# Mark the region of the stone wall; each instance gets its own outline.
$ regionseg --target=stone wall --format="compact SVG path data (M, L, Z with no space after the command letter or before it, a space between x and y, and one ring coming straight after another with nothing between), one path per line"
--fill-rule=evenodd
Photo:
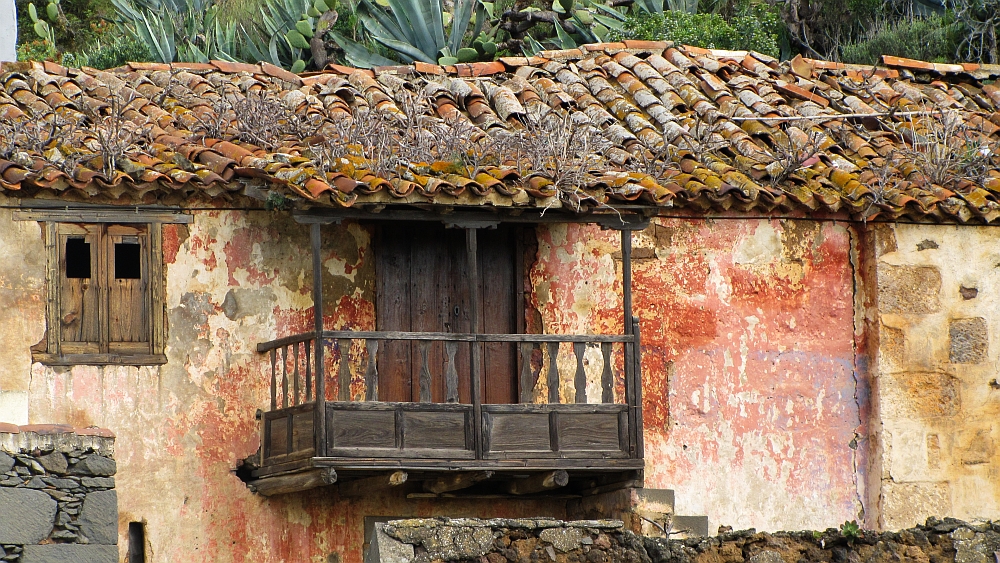
M831 528L824 531L783 532L725 531L714 537L697 537L680 540L637 536L623 529L621 522L608 520L565 522L539 519L495 520L456 519L411 519L378 524L365 563L675 563L994 563L1000 556L1000 524L987 521L967 522L949 518L942 520L929 518L925 524L897 532L878 532Z
M80 563L117 563L118 513L114 477L116 464L113 458L114 435L106 430L95 428L76 429L61 425L41 425L17 426L0 422L0 561L27 563L69 562Z
M365 563L425 563L451 561L483 563L530 563L551 561L557 563L639 563L646 560L639 537L624 529L621 520L590 520L566 522L552 519L458 519L438 518L398 520L377 524L374 537L365 556Z
M1000 517L1000 426L995 425L1000 412L1000 278L1000 253L996 228L917 225L877 226L867 251L876 270L876 311L868 321L879 336L873 374L877 409L875 433L882 450L880 474L873 475L879 483L878 522L882 529L897 529L915 524L934 514L966 519Z

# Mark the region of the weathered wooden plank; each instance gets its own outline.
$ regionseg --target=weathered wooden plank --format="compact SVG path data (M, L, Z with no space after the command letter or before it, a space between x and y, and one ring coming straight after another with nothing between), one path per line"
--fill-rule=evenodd
M574 404L534 403L530 404L484 405L484 411L491 414L504 413L508 414L515 413L547 413L552 412L586 414L591 413L619 413L628 409L628 405L612 403L601 403L580 405Z
M271 349L270 352L271 374L270 391L270 408L273 412L277 407L276 394L277 387L276 370L276 359L277 353L276 349Z
M292 474L261 478L248 484L251 491L264 496L271 496L302 491L334 484L337 480L337 473L331 466Z
M314 428L313 423L314 416L312 411L291 414L292 423L291 427L290 449L289 453L300 452L313 449L314 445Z
M557 360L560 346L558 342L550 342L547 344L549 355L549 360L547 380L548 390L548 402L552 404L556 404L560 403L559 392L559 378Z
M383 490L399 486L406 482L409 476L406 471L398 470L385 474L377 475L365 478L356 479L349 481L341 481L338 485L338 492L341 498L356 498L369 496L377 493Z
M480 328L479 296L479 274L477 242L477 228L466 228L466 246L468 265L470 303L471 331L476 333ZM482 347L474 344L471 348L471 363L470 370L472 403L474 407L474 417L477 421L482 420L481 410L482 406ZM482 425L477 423L474 427L477 458L482 458Z
M299 405L300 395L299 368L299 344L294 344L292 349L293 349L293 386L292 405Z
M141 208L132 208L110 207L99 209L76 208L66 209L64 204L58 209L43 209L39 208L14 211L13 217L15 221L49 221L59 223L173 223L187 224L192 222L192 215L168 210L149 210ZM66 203L60 200L60 204Z
M114 343L128 342L133 343L147 343L144 347L147 352L149 343L148 312L148 240L146 226L107 225L104 248L105 256L103 261L105 269L104 274L108 296L108 341Z
M314 332L307 332L257 344L257 352L262 353L267 352L273 349L277 349L287 345L315 339L316 333Z
M455 403L459 401L458 382L458 377L455 360L458 344L454 341L449 341L445 343L446 361L445 372L446 394L446 402L451 403Z
M468 441L466 420L468 412L421 412L403 412L403 424L405 436L405 448L466 449Z
M378 376L377 357L379 346L379 341L374 339L366 339L366 346L368 354L368 359L365 377L366 385L366 401L378 401Z
M626 211L624 206L615 204L615 211L600 213L566 214L555 214L523 213L520 208L512 212L504 211L456 211L444 215L436 210L388 209L379 212L378 217L379 221L418 221L441 222L454 225L470 226L475 225L480 226L495 225L499 223L530 224L561 223L582 223L599 224L609 229L645 229L649 223L649 218L632 210ZM372 212L353 208L312 208L307 210L295 211L293 215L296 221L303 224L327 224L349 219L368 221L372 219Z
M531 359L533 348L533 343L523 342L520 345L521 355L520 392L520 403L531 403L534 399L533 390L534 392L534 384L531 366Z
M312 341L304 341L305 365L305 401L309 403L312 399L312 381L311 377L312 373L311 355Z
M287 356L288 346L281 348L282 385L282 408L286 408L289 407L289 388L288 373Z
M613 347L613 343L602 343L601 347L603 363L603 367L601 379L602 399L602 403L610 403L614 402L613 385L613 374L611 365L612 359Z
M574 450L605 451L620 449L619 432L619 417L617 413L599 414L574 414L560 413L554 425L559 436L559 451Z
M534 475L520 479L508 482L506 489L508 493L515 495L531 494L563 487L567 485L569 481L569 476L566 470L560 469Z
M635 406L632 412L635 426L635 450L634 455L636 459L642 459L644 455L644 445L643 424L642 401L641 362L641 331L638 317L633 317L633 327L632 332L635 339L635 350L633 354L634 367L633 372L634 383L633 385L635 390L634 395Z
M352 397L350 392L351 376L350 371L349 356L350 348L352 344L351 339L337 339L340 358L340 363L338 371L338 400L343 401L350 401Z
M429 355L430 341L421 341L418 347L421 360L421 364L419 378L419 401L425 403L432 402L431 378L431 374L429 366Z
M489 447L491 452L518 451L550 451L549 418L548 413L514 414L499 414L489 413L490 423Z
M349 448L353 447L372 448L396 448L396 414L394 410L386 411L335 411L329 421L330 425L330 436L333 448Z
M428 492L437 494L464 489L472 486L480 482L490 479L494 475L494 471L482 471L480 472L464 472L443 476L433 480L425 481L423 485L424 490Z
M586 343L574 343L573 348L576 361L576 370L574 379L575 395L574 401L579 404L583 404L587 403L586 388L586 375L584 367L584 355L586 351Z
M531 342L538 343L561 342L581 342L588 343L611 342L631 342L631 337L627 335L574 335L552 334L487 334L436 332L373 331L323 331L323 337L332 339L343 338L365 339L370 338L382 340L438 341L473 342ZM267 350L260 347L282 340L277 340L266 343L258 344L258 351L262 352ZM289 339L301 338L301 335L287 338Z
M323 326L324 317L323 304L323 275L322 236L320 224L310 225L310 240L312 256L314 326L315 348L314 360L315 364L314 372L316 377L315 426L316 441L315 450L317 456L324 456L328 446L326 412L325 404L326 398L326 390L325 385L326 377L324 361Z

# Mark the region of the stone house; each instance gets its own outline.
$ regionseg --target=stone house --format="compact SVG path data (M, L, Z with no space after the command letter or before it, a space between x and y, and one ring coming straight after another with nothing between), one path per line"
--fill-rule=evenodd
M997 441L1000 255L993 226L1000 214L998 69L887 58L877 70L804 59L781 62L756 54L627 41L445 68L419 63L370 71L339 67L299 76L267 64L133 64L110 71L68 69L49 63L4 63L0 75L0 423L104 427L115 433L120 558L134 561L359 561L372 522L402 516L609 517L679 523L672 511L707 516L707 524L770 529L827 528L855 518L871 528L898 528L935 516L1000 517Z

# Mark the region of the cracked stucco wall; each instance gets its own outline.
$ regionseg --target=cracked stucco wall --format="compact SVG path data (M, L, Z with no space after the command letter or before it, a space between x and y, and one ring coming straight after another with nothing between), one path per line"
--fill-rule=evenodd
M647 487L675 489L678 513L708 515L711 531L721 524L762 529L823 529L861 516L865 482L859 450L865 449L862 414L867 398L866 381L855 382L853 272L850 260L851 240L847 228L829 222L752 220L724 221L654 219L651 227L633 238L634 312L640 317L643 342L643 391ZM622 331L619 234L571 224L538 228L538 262L531 270L539 328L546 332L618 332Z
M931 515L948 515L964 519L1000 517L1000 428L997 424L1000 407L1000 338L1000 249L995 228L916 225L878 226L873 249L877 272L878 344L877 378L882 439L885 450L881 472L880 523L889 530L916 524Z

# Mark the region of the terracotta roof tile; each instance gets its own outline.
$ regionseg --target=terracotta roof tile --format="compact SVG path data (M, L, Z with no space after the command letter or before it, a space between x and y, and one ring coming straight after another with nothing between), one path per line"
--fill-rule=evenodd
M299 76L269 64L252 65L217 61L207 64L132 63L113 72L69 69L49 63L4 63L0 77L0 125L13 143L0 141L0 189L16 194L123 203L253 197L274 189L306 206L348 206L366 202L586 208L626 204L708 211L839 214L868 219L879 217L979 223L1000 221L1000 88L974 78L995 71L978 65L942 65L886 56L887 68L876 69L802 58L779 62L759 53L676 47L669 43L631 41L444 67L421 63L365 71L331 64L326 71ZM587 131L587 154L603 156L598 167L582 171L568 190L543 161L520 152L547 128L570 126ZM988 173L930 174L913 153L947 130L960 132L948 143L974 142ZM96 132L115 118L115 103L140 140L121 156L114 171L105 170ZM358 138L355 121L401 141L394 150ZM931 84L908 80L910 70L936 73ZM32 144L39 137L55 122L59 138ZM415 116L430 129L407 129ZM455 161L455 151L475 157L473 162ZM429 150L420 146L444 142L459 143ZM522 149L501 148L517 138ZM434 139L404 141L413 133Z

